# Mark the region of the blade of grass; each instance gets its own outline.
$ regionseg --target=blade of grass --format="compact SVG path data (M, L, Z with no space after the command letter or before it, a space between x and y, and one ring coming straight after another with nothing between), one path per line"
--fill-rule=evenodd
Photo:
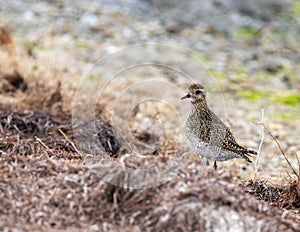
M258 172L260 163L261 151L264 141L265 137L264 130L264 110L262 107L261 112L261 142L260 142L258 150L257 155L255 162L255 168L254 173L252 179L254 181L256 180L256 176Z

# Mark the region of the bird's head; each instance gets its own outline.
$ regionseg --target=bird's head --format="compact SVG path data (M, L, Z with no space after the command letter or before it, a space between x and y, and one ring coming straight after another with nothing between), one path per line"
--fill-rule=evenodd
M187 94L181 98L182 100L185 99L189 98L191 102L192 103L194 104L199 103L205 101L206 101L206 90L204 86L198 83L192 83L187 89Z

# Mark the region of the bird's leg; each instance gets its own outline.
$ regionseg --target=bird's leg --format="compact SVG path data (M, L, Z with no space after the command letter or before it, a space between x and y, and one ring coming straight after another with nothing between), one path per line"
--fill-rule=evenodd
M217 169L217 165L215 160L214 163L214 165L213 166L215 170Z
M209 166L209 161L210 160L206 159L206 166Z

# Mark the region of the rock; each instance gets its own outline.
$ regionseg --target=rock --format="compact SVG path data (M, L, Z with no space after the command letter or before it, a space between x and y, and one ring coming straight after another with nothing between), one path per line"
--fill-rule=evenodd
M25 91L27 90L28 86L27 82L23 77L18 71L15 71L15 73L0 73L0 85L1 87L0 92L14 92L18 90Z

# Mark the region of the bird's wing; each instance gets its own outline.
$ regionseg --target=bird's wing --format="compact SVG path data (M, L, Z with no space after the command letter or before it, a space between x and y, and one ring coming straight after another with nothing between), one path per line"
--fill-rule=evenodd
M211 130L213 134L212 135L210 141L212 143L216 143L214 144L223 148L223 149L231 151L240 154L257 154L256 152L243 147L237 143L233 135L228 127L211 111Z
M211 117L211 129L214 137L218 137L217 139L220 141L226 140L225 139L234 143L236 143L236 141L233 135L230 130L217 116L213 111L210 111Z
M238 154L247 154L249 150L241 146L237 143L227 139L226 137L222 144L222 148L226 150L228 150Z

